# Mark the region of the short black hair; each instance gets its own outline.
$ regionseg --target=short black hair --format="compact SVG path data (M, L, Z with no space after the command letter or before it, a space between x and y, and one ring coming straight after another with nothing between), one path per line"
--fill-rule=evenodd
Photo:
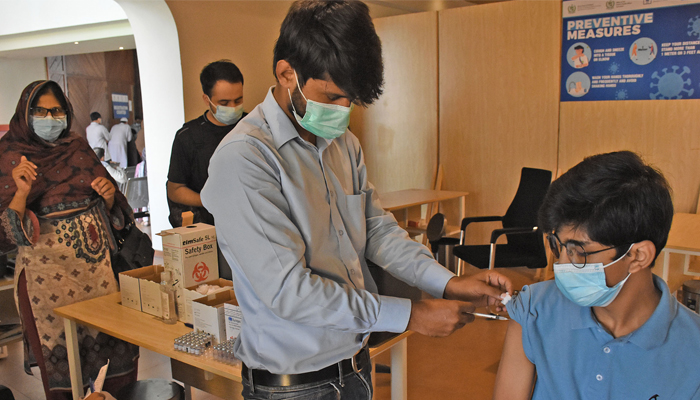
M573 48L576 50L584 50L584 47L580 45L578 45Z
M645 240L652 241L656 248L656 259L666 244L674 213L670 186L660 171L645 163L639 155L629 151L621 151L587 157L552 183L539 211L539 225L546 234L568 226L585 230L590 239L607 246L626 246ZM618 247L618 258L629 249Z
M102 159L103 158L105 154L105 150L104 149L100 147L93 148L93 149L98 159Z
M279 60L286 60L296 72L302 88L308 79L332 80L338 87L348 94L353 101L361 105L371 104L382 94L383 78L383 65L380 40L376 32L367 7L362 1L304 0L293 3L280 29L280 34L274 49L273 73L276 77L276 66Z
M207 64L200 73L200 81L203 93L210 97L212 89L219 80L223 80L233 84L234 83L244 83L243 76L238 67L229 60L220 60Z
M101 114L98 112L92 112L90 115L91 121L96 121L96 120L101 118Z

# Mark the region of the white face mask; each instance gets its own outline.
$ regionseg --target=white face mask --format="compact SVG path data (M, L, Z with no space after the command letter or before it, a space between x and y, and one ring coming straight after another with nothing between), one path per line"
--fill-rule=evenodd
M619 293L631 274L629 272L627 277L613 287L608 287L606 281L604 269L624 258L631 249L634 244L632 244L625 254L608 264L598 263L587 264L582 268L577 267L571 263L560 264L556 262L553 266L556 285L565 296L573 302L582 307L605 307L612 303Z
M42 139L48 142L54 142L67 127L67 119L65 116L61 118L54 118L48 114L44 117L31 117L31 123L33 131Z
M217 121L218 121L225 125L231 125L237 122L241 117L243 113L243 103L235 107L231 107L219 105L215 105L209 98L209 103L214 106L216 110L213 114Z

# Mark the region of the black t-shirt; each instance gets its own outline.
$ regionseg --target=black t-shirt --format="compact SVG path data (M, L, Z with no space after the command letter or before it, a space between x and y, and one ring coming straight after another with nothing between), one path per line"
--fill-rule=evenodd
M207 119L207 110L203 115L193 120L186 122L181 129L177 132L173 142L168 177L169 182L184 184L196 193L200 193L208 177L208 168L210 159L221 140L237 125L219 126L214 124ZM168 199L171 214L170 218L171 224L181 226L180 212L189 210L195 213L195 222L202 222L213 224L213 217L203 207L192 207L177 205ZM244 112L242 118L248 114Z

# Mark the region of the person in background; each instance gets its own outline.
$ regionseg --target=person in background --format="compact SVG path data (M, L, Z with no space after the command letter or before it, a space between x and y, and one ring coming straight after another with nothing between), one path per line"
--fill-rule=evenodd
M147 175L146 154L146 148L144 147L141 153L141 159L142 161L138 163L135 169L135 177L146 177Z
M506 307L511 316L496 381L494 399L700 399L700 374L695 373L700 355L700 316L679 303L661 278L653 274L651 268L666 243L673 218L673 206L668 181L633 152L623 151L588 157L552 183L539 212L539 225L547 234L551 250L558 261L554 265L555 280L526 285Z
M124 196L116 190L114 182L83 138L70 132L73 115L71 105L58 84L52 81L35 81L24 89L10 123L10 130L0 141L0 199L0 254L17 249L17 263L15 271L15 292L25 338L40 368L47 398L54 399L70 393L71 385L66 352L66 343L63 319L54 313L54 308L118 292L117 284L111 265L111 254L116 248L112 230L120 230L133 220L133 214ZM94 330L78 326L84 384L89 377L95 377L103 365L110 363L105 389L113 392L123 385L136 380L138 347Z
M182 225L181 217L182 211L192 211L194 215L194 223L201 222L214 225L214 218L202 205L200 193L208 177L208 169L211 156L220 142L236 125L241 118L247 115L243 110L243 76L237 66L228 60L220 60L209 64L202 69L200 76L203 102L207 109L204 114L193 120L186 122L176 134L173 143L168 176L167 191L170 208L170 221L174 228Z
M108 149L108 143L110 139L109 131L102 124L102 119L99 112L93 112L90 114L91 124L86 129L86 137L91 148L101 148L105 150L105 160L109 161L112 159Z
M137 117L137 118L134 119L134 123L131 126L132 129L135 135L135 136L140 132L142 125L142 119Z
M243 110L243 76L237 66L228 60L219 60L204 67L200 75L200 81L202 89L202 99L207 108L203 115L193 120L186 122L176 134L173 143L167 185L167 195L170 212L169 220L173 227L182 226L182 211L192 211L194 215L193 222L215 225L214 217L202 204L200 193L207 179L210 159L220 142L236 125L241 118L247 115ZM231 270L218 247L218 261L219 277L232 279Z
M105 160L104 157L105 151L101 148L93 148L96 155L100 160L102 164L112 177L120 186L126 184L127 180L127 175L125 169L116 164L112 164L111 162Z
M274 51L273 71L276 82L263 101L221 141L210 162L209 177L201 193L202 204L215 216L218 242L233 271L237 300L245 317L233 352L242 361L243 397L247 399L277 398L314 399L372 399L371 367L366 343L371 332L412 330L429 336L446 336L473 320L474 306L498 303L512 286L508 279L494 270L459 278L436 262L426 247L410 239L391 213L382 209L379 197L369 180L360 142L347 128L353 105L366 106L379 98L383 81L381 46L366 5L358 1L301 1L293 3L283 23ZM437 298L415 301L380 295L366 263L368 259L397 277Z
M131 139L127 143L127 163L129 167L136 166L141 160L141 156L138 151L136 143L139 130L138 130L133 127L137 124L133 124L130 126L131 132ZM140 122L139 127L140 129Z
M128 118L121 118L120 123L113 126L110 131L110 137L108 146L112 161L119 164L122 168L126 168L128 165L127 148L127 144L132 138L132 133L131 128L128 124Z

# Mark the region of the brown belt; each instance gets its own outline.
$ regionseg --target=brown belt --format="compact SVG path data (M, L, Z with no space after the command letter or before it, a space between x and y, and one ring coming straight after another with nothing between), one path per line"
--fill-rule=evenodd
M346 374L352 371L358 372L365 368L369 363L369 355L367 347L363 347L357 354L350 358L346 359L317 371L308 372L299 374L274 374L264 370L251 370L243 363L241 372L243 377L249 380L251 385L259 385L271 387L285 387L312 383L339 378L341 373Z

